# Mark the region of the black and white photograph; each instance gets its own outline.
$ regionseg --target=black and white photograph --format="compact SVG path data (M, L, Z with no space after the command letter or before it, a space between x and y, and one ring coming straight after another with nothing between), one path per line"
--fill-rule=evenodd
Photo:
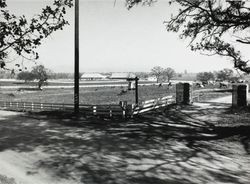
M0 184L250 184L250 15L250 0L0 0Z

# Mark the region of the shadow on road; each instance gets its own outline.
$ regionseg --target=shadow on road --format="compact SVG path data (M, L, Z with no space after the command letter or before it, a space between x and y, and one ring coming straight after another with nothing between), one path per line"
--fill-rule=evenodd
M129 120L112 120L101 118L73 118L67 115L52 113L53 114L10 115L6 118L0 119L0 152L11 150L18 152L31 152L38 148L51 156L35 163L31 171L26 174L31 174L40 168L44 168L62 178L69 178L82 183L95 184L117 183L158 184L172 183L176 184L205 183L230 183L241 184L249 182L250 176L249 142L250 138L250 123L235 125L228 108L223 108L219 105L213 104L213 106L188 106L184 107L176 106L164 109Z

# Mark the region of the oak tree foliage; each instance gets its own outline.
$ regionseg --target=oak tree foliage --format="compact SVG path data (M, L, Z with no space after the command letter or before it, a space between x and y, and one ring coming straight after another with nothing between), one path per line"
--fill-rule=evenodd
M40 89L41 91L43 84L44 86L47 82L48 78L50 78L51 71L48 69L43 66L45 65L36 65L38 66L34 66L31 71L22 71L17 74L17 79L20 80L24 80L26 84L28 81L32 81L36 80L37 81L38 89Z
M49 74L52 72L48 71L50 70L44 67L46 66L42 65L38 65L34 67L33 66L31 73L33 75L34 79L35 79L39 82L37 84L39 89L42 89L42 86L46 84L49 77Z
M211 80L213 81L215 78L214 74L211 72L201 72L196 75L197 80L198 80L202 82L207 82Z
M155 77L156 79L157 84L159 82L161 77L163 76L164 72L164 68L163 68L160 66L156 66L152 68L151 71L151 75Z
M154 76L156 78L156 82L159 83L159 82L163 82L167 81L170 82L170 81L176 74L175 70L169 67L168 68L164 68L160 66L156 66L152 68L151 71L151 76Z
M217 80L224 81L229 81L233 79L234 77L234 73L232 69L228 69L226 68L222 70L221 70L216 73Z
M169 67L165 69L164 70L163 75L165 80L164 81L168 80L166 81L170 82L170 81L176 74L175 70Z
M19 80L24 80L26 84L28 81L33 81L35 78L33 74L34 73L32 73L28 71L23 71L19 73L18 73L16 78Z
M190 45L191 50L198 51L210 55L218 55L227 57L232 61L235 68L248 74L250 73L250 67L247 59L244 58L240 50L237 50L236 45L246 45L250 44L250 37L249 33L250 23L250 3L246 1L240 0L235 1L227 0L170 0L169 5L177 5L180 7L179 11L168 20L165 21L166 26L168 31L177 32L182 39L190 39ZM155 0L127 0L127 7L131 8L137 4L141 3L150 5Z
M53 5L44 7L42 11L29 20L24 15L20 16L13 14L8 10L7 1L5 0L0 0L0 68L6 68L6 60L10 59L11 56L12 58L14 53L25 58L33 60L38 59L39 55L35 50L41 43L42 40L46 38L54 32L58 30L62 30L65 25L70 24L65 19L66 9L73 6L73 0L54 0Z

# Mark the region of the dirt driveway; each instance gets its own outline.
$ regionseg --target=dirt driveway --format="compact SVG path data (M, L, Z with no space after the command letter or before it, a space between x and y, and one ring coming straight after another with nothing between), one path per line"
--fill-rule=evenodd
M30 184L78 184L82 183L91 184L164 184L225 184L248 184L250 180L250 133L250 114L242 115L234 113L233 118L229 106L215 103L204 103L183 107L176 106L131 120L115 120L86 118L74 119L61 115L25 114L0 111L0 175L15 178L15 183Z
M228 96L216 98L209 100L208 102L224 103L231 104L232 104L232 95L228 95ZM250 94L248 94L248 100L250 103Z

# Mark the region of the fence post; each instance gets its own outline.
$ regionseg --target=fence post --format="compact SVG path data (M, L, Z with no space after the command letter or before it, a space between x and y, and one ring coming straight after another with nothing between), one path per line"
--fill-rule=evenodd
M34 105L33 101L31 105L32 111L34 111Z
M248 90L248 85L246 84L234 84L232 87L232 106L237 107L242 107L247 106Z
M127 115L127 101L120 101L119 104L122 109L122 116L124 119Z
M130 108L130 114L131 118L133 118L134 112L134 110L137 105L138 104L131 104L131 108L130 106L131 110Z

